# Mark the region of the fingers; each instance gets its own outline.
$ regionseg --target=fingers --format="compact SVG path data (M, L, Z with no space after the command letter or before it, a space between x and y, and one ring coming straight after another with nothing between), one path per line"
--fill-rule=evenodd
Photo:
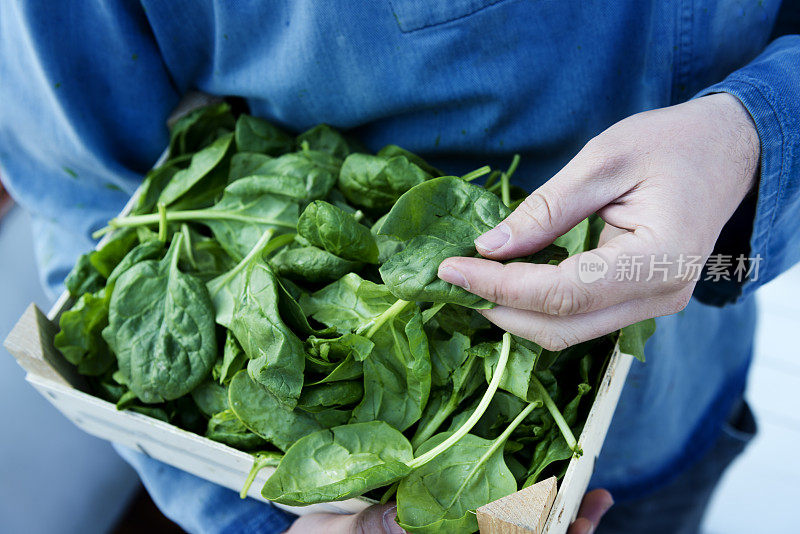
M655 261L645 265L644 258L650 258L650 250L659 250L658 245L650 243L650 239L633 232L624 232L609 240L603 247L570 257L557 266L519 262L504 264L478 258L455 257L444 260L439 267L439 277L499 305L559 316L588 313L636 299L650 298L673 307L668 313L678 311L684 307L691 293L691 285L678 277L675 262L664 263L664 267L657 270Z
M603 227L603 229L600 234L598 242L598 247L602 247L611 240L621 235L625 234L628 231L606 223Z
M478 311L485 317L500 328L513 334L532 341L548 350L559 351L578 343L599 337L639 321L655 316L665 314L651 313L652 307L648 301L640 299L597 311L584 314L567 316L553 316L527 310L521 310L502 306Z
M299 517L285 534L310 534L320 532L328 534L358 534L367 533L404 534L405 532L396 522L397 509L395 505L374 505L356 514L310 514Z
M568 534L591 534L597 527L602 517L611 507L614 503L612 496L606 489L597 489L590 492L585 495L578 513L578 517L568 530Z
M605 158L593 155L600 152L590 143L569 163L553 177L530 195L502 222L493 229L479 236L475 242L478 252L485 257L493 259L505 259L523 256L539 250L569 230L586 217L603 207L625 192L625 180L606 180L607 177L616 177L627 172L626 162L619 158Z

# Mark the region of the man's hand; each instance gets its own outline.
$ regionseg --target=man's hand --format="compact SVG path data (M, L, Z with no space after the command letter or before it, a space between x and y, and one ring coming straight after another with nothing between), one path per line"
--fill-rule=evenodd
M356 514L344 514L322 513L304 515L297 519L291 527L285 534L310 534L314 533L337 534L402 534L406 532L396 522L396 505L374 505Z
M760 153L759 139L750 115L735 97L722 92L668 108L641 113L622 120L590 141L563 169L533 193L504 221L475 240L479 253L487 259L456 257L441 262L439 276L499 305L481 313L500 328L533 341L550 350L558 350L648 318L671 314L683 309L689 300L699 273L681 272L681 259L696 257L700 266L708 258L723 227L754 184ZM518 263L502 264L494 260L506 260L538 251L595 211L606 222L599 248L566 259L559 266ZM639 280L616 280L616 267L637 258L643 263ZM590 283L581 282L578 266L591 263L608 266L603 277ZM669 263L669 273L647 272L651 260Z
M576 519L569 528L567 534L592 534L599 524L602 517L611 507L614 503L612 496L606 489L596 489L586 494L583 499Z

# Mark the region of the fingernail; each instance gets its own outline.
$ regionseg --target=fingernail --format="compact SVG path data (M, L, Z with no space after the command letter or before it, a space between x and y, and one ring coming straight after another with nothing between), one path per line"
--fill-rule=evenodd
M385 533L390 534L405 534L405 530L400 527L395 520L397 515L397 506L392 506L384 511L382 520L383 526Z
M469 283L462 273L454 268L449 266L444 266L439 268L438 273L439 278L445 281L463 288L464 289L469 290Z
M506 223L500 223L494 228L478 237L475 241L476 247L487 252L492 252L498 249L507 243L510 238L510 230Z

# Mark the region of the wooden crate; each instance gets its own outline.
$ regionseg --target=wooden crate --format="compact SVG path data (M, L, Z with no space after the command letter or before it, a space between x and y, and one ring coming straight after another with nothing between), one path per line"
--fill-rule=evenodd
M58 329L55 321L68 299L61 299L46 317L34 304L29 306L5 341L5 346L27 372L26 380L78 427L95 436L130 447L156 459L223 486L239 491L252 465L252 455L138 413L117 410L114 404L100 399L83 391L83 380L53 346L53 339ZM555 479L544 480L531 487L478 509L478 519L482 533L529 533L564 534L576 514L601 448L632 360L631 355L623 354L615 347L579 441L584 455L572 459L556 492ZM278 506L298 514L326 511L341 513L358 512L373 503L369 499L359 498L345 501L300 507ZM260 488L275 468L264 468L250 488L249 496L261 500Z
M58 330L57 324L60 314L71 305L69 295L64 293L46 316L33 303L24 313L5 341L5 346L27 372L26 379L49 401L80 428L97 437L130 447L158 460L238 492L241 488L253 462L252 455L144 415L128 411L118 411L115 405L86 393L83 379L53 346L53 339ZM482 533L504 534L527 533L564 534L576 515L603 443L633 358L615 348L578 441L584 455L570 461L565 475L557 488L555 478L542 481L528 488L482 507L476 512ZM375 502L363 497L349 500L301 507L277 506L301 515L316 512L355 513ZM248 494L252 498L264 501L259 490L275 468L265 468L259 473ZM137 198L138 192L130 200L121 215L129 213ZM165 159L166 151L159 162Z

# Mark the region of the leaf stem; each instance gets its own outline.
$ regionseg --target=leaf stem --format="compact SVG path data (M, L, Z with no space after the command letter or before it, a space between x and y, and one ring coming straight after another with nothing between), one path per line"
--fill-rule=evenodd
M158 239L163 243L165 243L167 239L167 218L166 205L160 202L157 206L158 214Z
M188 225L184 223L181 226L181 232L184 237L184 249L188 260L194 269L198 268L197 267L192 248L192 240Z
M219 210L205 209L195 210L165 211L166 220L170 222L213 220L229 220L259 224L267 224L294 229L295 225L281 221L272 219L238 214ZM146 214L144 215L135 215L111 219L108 226L94 233L92 237L96 238L116 228L128 227L147 226L160 223L162 216L158 214Z
M488 407L498 387L504 373L510 352L511 338L510 334L506 332L503 337L499 360L493 376L487 389L476 408L464 424L440 444L407 464L411 469L419 467L430 461L456 443L469 432L480 419Z
M396 481L389 487L383 495L380 500L380 504L386 504L396 492L399 485L399 481Z
M511 207L510 188L510 179L518 167L520 160L519 154L515 154L512 159L512 161L507 171L501 175L500 183L501 185L501 196L503 201L506 206Z
M509 180L511 179L517 168L521 159L519 154L514 154L512 161L506 173Z
M253 466L247 476L239 495L241 499L246 499L250 488L258 473L263 469L267 467L276 467L280 462L281 458L274 454L266 453L255 453Z
M482 167L481 167L470 172L462 176L461 179L467 182L469 182L490 173L491 171L491 167L487 165Z
M424 426L419 427L412 438L411 443L414 450L425 441L431 437L436 431L453 412L458 406L458 400L457 392L454 392L447 402L431 419L426 422Z
M181 233L177 233L173 239L167 254L171 254L169 261L170 261L170 273L174 272L178 270L178 263L180 256L180 251L183 240L183 236Z
M484 187L488 190L490 190L491 186L493 186L501 174L501 171L497 170L493 170L485 182Z
M540 407L541 403L537 400L530 403L522 410L508 426L501 435L496 438L492 446L494 450L508 439L511 434L524 420L534 409Z
M412 302L400 299L399 299L398 300L378 316L359 327L356 333L361 335L366 329L365 337L370 338L390 319L402 312Z
M424 325L431 320L447 303L439 303L435 304L423 312L422 317L422 321Z
M537 391L547 409L555 421L565 440L569 448L575 453L579 453L579 450L576 439L565 419L544 387L535 375L531 373L531 383Z
M262 252L274 234L274 230L270 229L265 231L253 247L243 259L235 266L225 274L208 282L207 286L211 297L215 297L218 292L234 277L245 268L256 255Z
M511 204L510 191L510 187L509 176L507 173L503 173L500 180L501 190L501 197L504 204L509 208Z

